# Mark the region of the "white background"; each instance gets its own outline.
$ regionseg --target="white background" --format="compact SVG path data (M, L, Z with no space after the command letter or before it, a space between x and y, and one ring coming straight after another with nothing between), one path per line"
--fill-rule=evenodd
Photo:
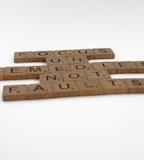
M0 99L0 160L92 160L138 160L144 160L144 94L134 94L132 95L112 95L85 97L67 98L40 100L8 102L4 102ZM141 0L83 0L66 0L25 0L21 1L15 0L0 0L0 67L8 66L29 65L36 65L34 64L14 64L13 59L13 53L16 51L41 50L71 49L84 48L92 48L111 47L116 54L115 60L144 60L144 2ZM2 93L3 85L16 84L25 84L36 83L39 81L33 80L25 81L0 81L0 97L2 97ZM138 75L118 75L113 77L140 77L144 78L144 74Z

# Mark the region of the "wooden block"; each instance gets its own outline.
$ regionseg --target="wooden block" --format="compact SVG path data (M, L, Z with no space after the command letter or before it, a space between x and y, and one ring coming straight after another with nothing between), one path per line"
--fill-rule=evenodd
M50 72L48 71L48 67L46 66L30 66L26 68L27 78L28 79L39 79L39 75L42 74Z
M95 55L95 59L110 59L114 58L114 51L113 53L112 49L108 48L94 48L93 51Z
M132 62L136 65L138 73L144 73L144 61L134 61L136 62Z
M137 73L137 68L133 62L127 61L123 61L119 62L113 62L113 63L116 68L116 72L119 73Z
M100 82L98 81L100 80L79 80L81 81L77 81L77 85L79 90L79 95L82 96L96 95L100 95L103 94L103 89Z
M87 79L87 78L84 72L80 71L82 72L78 71L80 72L74 71L76 72L72 71L74 72L70 72L62 73L64 81L77 81L85 79Z
M120 79L100 79L100 81L104 90L104 93L107 94L117 94L128 93L128 89L125 83L124 84L124 80Z
M39 75L40 81L40 83L44 83L55 82L63 81L63 78L61 73L50 73L46 74L41 74Z
M54 93L53 90L51 83L47 84L34 84L28 85L28 99L41 99L48 98L52 98Z
M3 68L0 68L0 80L3 80Z
M68 56L66 57L69 64L75 64L84 63L88 63L88 61L87 57L83 55L84 56Z
M110 79L111 78L110 75L107 70L90 70L92 71L87 71L86 74L88 79Z
M74 55L78 56L85 55L86 56L88 60L95 59L95 55L92 49L80 49L78 50L73 50L74 54Z
M131 93L144 93L144 79L124 79L125 82L128 88L128 92Z
M91 64L93 68L93 69L98 70L104 70L102 69L106 70L111 74L117 73L116 72L116 68L113 64L112 62L95 62L91 63Z
M52 51L35 51L34 54L34 61L37 62L46 62L46 57L54 57L54 52Z
M46 60L47 65L59 65L68 64L67 59L66 61L66 57L62 56L64 57L59 57L61 56L57 57L51 57L53 58L47 57Z
M30 51L25 51L27 52L15 52L14 55L14 61L15 63L26 62L34 62L34 52Z
M4 101L17 100L23 100L27 99L27 86L25 85L15 85L11 86L4 86L3 93L3 99Z
M4 68L4 80L19 80L26 79L26 67L8 67Z
M71 64L70 67L72 71L82 71L93 70L92 66L88 63L82 63L78 64Z
M61 72L70 72L71 70L70 66L68 65L50 65L48 66L49 70L50 73Z
M73 56L74 54L72 50L58 50L54 51L54 53L55 57L64 56Z
M52 84L54 91L54 97L69 97L78 96L79 95L78 92L78 88L76 82L59 82L57 83L52 83Z

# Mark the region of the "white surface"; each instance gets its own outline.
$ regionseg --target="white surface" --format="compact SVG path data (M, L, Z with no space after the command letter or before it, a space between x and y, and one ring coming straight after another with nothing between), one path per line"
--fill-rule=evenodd
M138 160L144 160L144 106L143 104L144 94L136 95L113 95L86 97L66 98L46 100L42 100L13 102L3 102L0 97L0 160L88 160L122 160ZM85 1L77 0L70 1L58 0L37 0L33 1L27 0L22 1L14 0L0 0L0 66L25 65L34 65L32 64L13 64L13 51L38 50L75 49L78 48L111 47L116 54L115 60L144 60L144 48L143 44L144 40L144 2L141 0L135 0L131 1L127 0L83 0ZM35 79L28 81L10 81L0 82L0 96L1 98L3 85L30 83L36 83ZM126 77L135 77L136 75L129 75ZM139 76L144 77L144 75L137 75Z

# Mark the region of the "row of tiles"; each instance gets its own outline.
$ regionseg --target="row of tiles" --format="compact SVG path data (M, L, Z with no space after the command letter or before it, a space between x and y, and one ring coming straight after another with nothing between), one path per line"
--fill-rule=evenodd
M14 62L18 63L21 62L44 62L46 61L46 57L55 57L72 56L81 56L85 55L89 60L94 59L109 59L114 58L114 52L109 48L97 48L93 49L84 49L68 50L63 50L47 51L35 51L17 52L14 53Z
M83 63L67 65L62 64L43 66L38 66L20 67L10 67L0 68L0 80L9 80L28 79L38 79L40 74L53 73L62 73L66 74L68 72L74 72L78 73L82 71L85 71L88 76L90 72L93 72L103 70L107 70L103 72L109 71L108 72L106 75L110 74L121 73L144 73L144 61L138 61L132 62L122 61L120 62L101 62L87 63ZM106 78L108 78L107 75Z
M64 97L85 96L95 95L114 94L138 93L144 93L144 79L101 79L99 80L85 80L77 81L65 82L49 83L45 83L26 85L25 85L4 86L3 93L3 100L5 101L16 100L37 99L49 98Z

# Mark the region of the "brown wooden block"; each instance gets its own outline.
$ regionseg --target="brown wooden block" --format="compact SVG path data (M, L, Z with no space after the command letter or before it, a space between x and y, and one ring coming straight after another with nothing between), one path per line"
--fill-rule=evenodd
M17 100L23 100L27 99L27 86L25 85L14 85L10 86L4 86L3 93L3 99L4 101Z
M115 57L113 56L115 56L113 51L111 50L113 49L107 48L94 48L93 51L95 55L95 59L111 59Z
M75 71L71 72L62 73L64 81L77 81L85 79L87 79L87 78L84 72L81 71L81 72L76 71L74 72Z
M63 81L63 78L61 73L50 73L46 74L41 74L39 75L40 81L40 83L44 83L55 82Z
M34 61L37 62L46 62L46 57L54 57L54 52L52 51L35 51L34 54Z
M45 84L34 84L28 85L28 99L41 99L48 98L52 98L54 95L53 89L51 83L47 84L49 83Z
M144 61L134 61L136 62L132 62L136 65L138 73L144 73Z
M104 90L104 93L107 94L117 94L124 93L128 93L128 89L125 83L124 84L124 80L120 79L100 79L100 81Z
M88 60L95 59L95 55L92 49L80 49L78 50L73 50L74 54L74 55L79 56L85 55L86 56Z
M68 65L50 65L48 66L49 70L50 73L61 72L70 72L71 70L70 66Z
M117 73L116 72L116 68L113 64L112 62L95 62L91 63L91 64L93 68L93 69L98 70L104 70L102 69L106 70L111 74Z
M64 56L73 56L74 54L72 50L58 50L54 51L54 53L55 57Z
M4 80L15 80L26 79L26 67L8 67L4 68Z
M42 74L50 72L48 71L48 67L46 66L30 66L26 68L27 78L28 79L39 79L39 75Z
M87 71L86 74L89 80L90 79L110 79L111 78L110 75L107 70L90 70L92 71Z
M3 80L3 68L0 68L0 80Z
M54 57L50 58L52 57L47 57L46 60L47 65L59 65L68 64L67 60L65 56L61 57L60 56L58 57Z
M144 93L144 79L124 79L125 82L128 88L128 92L131 93Z
M82 63L78 64L71 64L70 67L72 71L82 71L93 70L92 66L88 63Z
M57 83L52 83L52 84L54 91L54 97L69 97L78 96L79 95L78 92L78 88L76 82L59 82Z
M79 90L79 95L82 96L96 95L100 95L103 94L103 89L100 82L98 81L100 80L79 80L81 81L77 81L77 85Z
M15 63L26 62L34 62L34 52L30 51L26 51L28 52L15 52L14 55L14 61Z
M116 68L116 72L119 73L137 73L137 68L133 62L127 61L122 61L118 62L113 62L113 63Z
M79 63L77 64L82 63L88 63L88 61L87 57L83 55L84 56L68 56L66 57L69 64L76 64Z

